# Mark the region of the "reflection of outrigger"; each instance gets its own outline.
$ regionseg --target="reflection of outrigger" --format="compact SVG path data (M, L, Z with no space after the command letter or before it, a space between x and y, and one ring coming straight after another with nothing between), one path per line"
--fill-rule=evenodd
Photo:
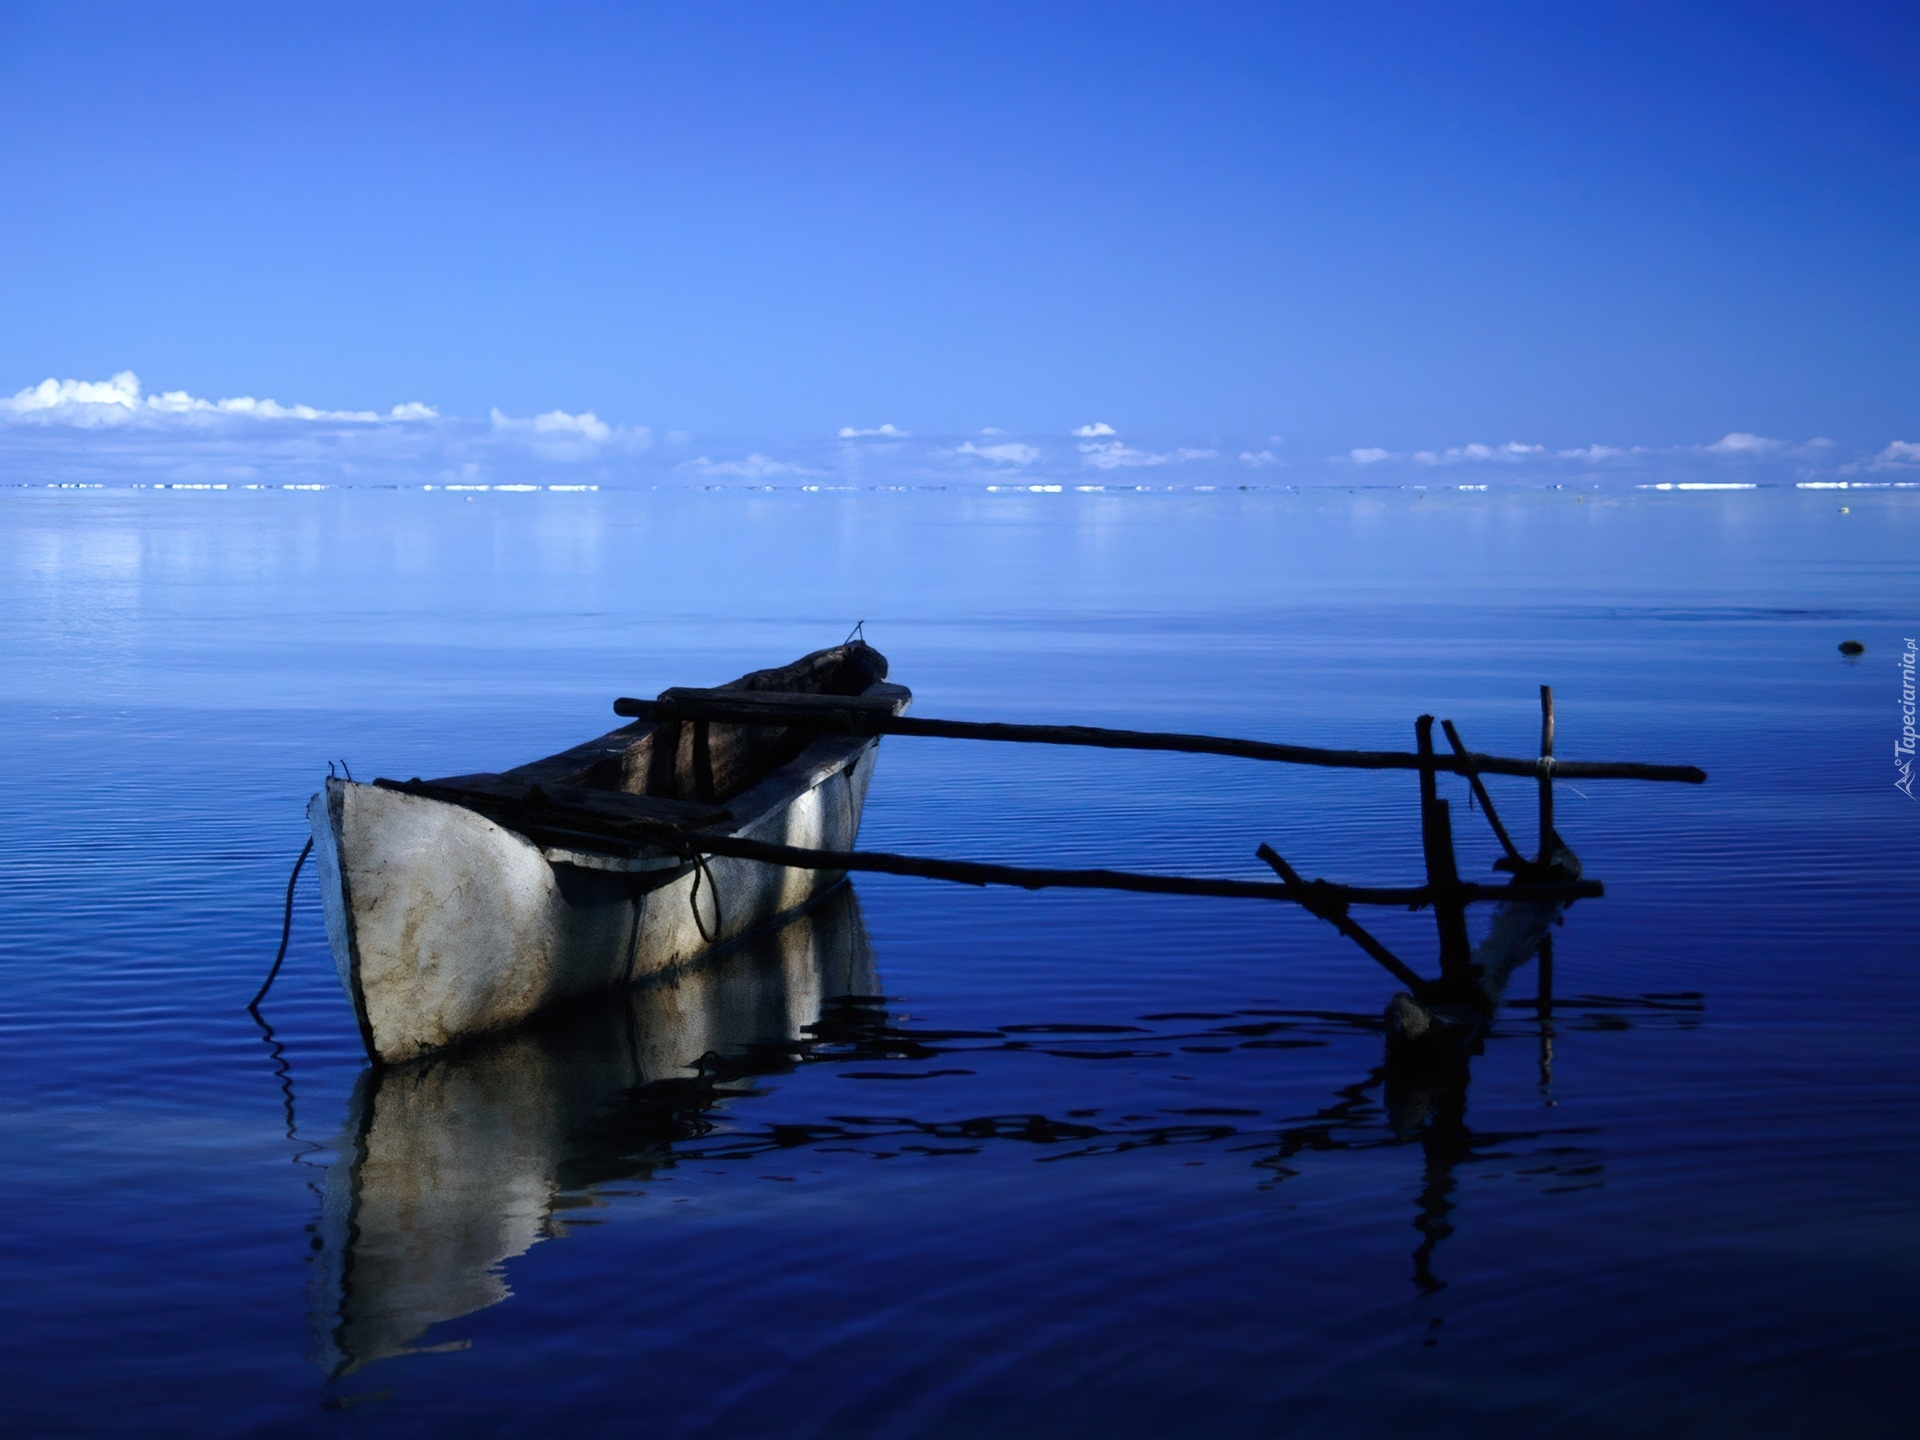
M1362 1080L1341 1089L1334 1104L1281 1127L1276 1144L1254 1163L1274 1174L1276 1183L1296 1175L1299 1156L1419 1145L1424 1165L1413 1226L1421 1238L1412 1253L1414 1285L1425 1294L1445 1288L1433 1266L1438 1246L1453 1233L1460 1168L1479 1161L1508 1161L1519 1178L1538 1181L1544 1195L1599 1185L1601 1164L1598 1151L1579 1141L1585 1130L1487 1130L1468 1124L1469 1053L1464 1046L1418 1050L1390 1043L1384 1061ZM1575 1028L1610 1031L1629 1028L1628 1014L1678 1023L1683 1029L1698 1025L1705 1003L1697 991L1633 996L1580 995L1556 1001L1552 994L1552 936L1541 937L1540 985L1535 998L1506 1001L1508 1008L1535 1013L1539 1049L1539 1085L1542 1098L1551 1105L1556 1014L1573 1017ZM1524 1156L1515 1151L1530 1142L1536 1147Z
M364 785L333 779L311 805L332 947L373 1057L400 1061L517 1023L558 1001L662 973L801 906L849 872L879 872L957 882L1267 899L1295 903L1336 926L1406 987L1387 1007L1389 1037L1412 1052L1454 1048L1483 1030L1509 978L1569 903L1604 893L1553 828L1554 778L1704 781L1695 767L1556 760L1551 692L1544 686L1541 754L1522 760L1468 752L1451 721L1442 723L1452 754L1435 753L1430 715L1416 721L1417 752L1336 750L1200 735L909 718L910 692L886 681L887 660L863 642L853 641L715 689L668 689L654 701L619 699L615 711L637 722L558 756L504 773ZM1327 767L1418 772L1425 880L1420 886L1362 887L1305 879L1267 845L1258 850L1279 883L1079 869L1042 869L852 850L880 737L892 735L1207 754ZM1449 809L1435 787L1442 770L1465 777L1502 846L1505 885L1470 884L1458 874ZM1439 976L1426 980L1351 917L1353 907L1432 908L1439 927ZM1539 850L1524 856L1500 821L1481 777L1492 773L1538 780ZM1465 911L1478 901L1497 904L1490 931L1477 948L1469 944Z

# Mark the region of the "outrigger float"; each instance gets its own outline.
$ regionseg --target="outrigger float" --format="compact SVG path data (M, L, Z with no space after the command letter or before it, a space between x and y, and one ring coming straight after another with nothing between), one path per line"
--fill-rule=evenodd
M517 1024L564 1000L622 987L676 969L803 908L851 872L881 872L977 885L1061 887L1294 902L1335 926L1403 985L1386 1007L1389 1045L1407 1056L1458 1052L1489 1025L1512 973L1533 955L1568 904L1605 893L1553 828L1555 779L1704 782L1697 767L1556 759L1552 691L1543 686L1540 755L1509 759L1468 751L1451 721L1440 722L1451 753L1435 751L1432 716L1418 717L1415 752L1337 750L1212 736L908 717L911 691L888 681L886 657L858 640L711 689L671 688L653 700L617 699L614 712L632 722L583 745L505 772L365 784L331 777L309 806L331 950L373 1059L402 1062ZM1256 851L1279 878L1266 882L1081 869L1040 869L854 850L880 738L891 735L1211 754L1283 763L1418 773L1425 880L1420 886L1364 887L1305 879L1267 844ZM1475 884L1458 876L1449 803L1436 795L1440 771L1464 776L1502 847L1506 884ZM1438 924L1438 978L1424 978L1351 917L1355 906L1431 908ZM1539 848L1524 855L1500 820L1481 776L1534 777L1539 791ZM1468 942L1467 907L1494 903L1492 926L1477 947Z

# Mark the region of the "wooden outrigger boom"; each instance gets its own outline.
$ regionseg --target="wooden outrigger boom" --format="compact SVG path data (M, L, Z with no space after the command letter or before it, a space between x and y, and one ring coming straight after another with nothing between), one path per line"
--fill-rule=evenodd
M1369 887L1330 884L1324 881L1279 883L1166 875L1099 869L1046 869L865 851L837 851L764 842L680 828L637 812L629 818L601 795L583 806L562 787L525 786L518 797L495 785L483 790L432 782L376 780L375 786L417 796L460 803L550 842L620 842L732 858L802 869L896 874L977 886L1001 885L1025 889L1068 888L1306 902L1321 895L1338 903L1419 909L1435 903L1436 891L1431 886ZM1457 887L1466 900L1528 899L1566 902L1605 894L1599 881L1501 885L1463 884Z
M1408 988L1388 1005L1388 1039L1415 1051L1472 1039L1491 1021L1510 975L1541 945L1548 928L1573 901L1603 895L1601 882L1583 878L1579 860L1553 829L1554 779L1616 779L1701 784L1707 775L1695 766L1559 760L1554 754L1555 717L1551 686L1541 686L1542 739L1538 758L1502 757L1468 751L1451 719L1440 722L1453 754L1439 755L1432 744L1433 716L1418 717L1416 752L1341 750L1214 736L1087 727L970 722L906 716L878 701L692 688L671 688L652 701L622 697L613 706L618 715L660 722L743 725L814 723L824 731L867 736L895 735L1218 755L1335 768L1418 771L1426 885L1408 888L1369 888L1306 880L1267 844L1255 852L1281 877L1281 885L1097 870L1045 870L874 853L818 852L732 841L712 852L794 866L910 875L970 884L1084 888L1269 899L1293 902L1331 923ZM1437 797L1435 779L1441 771L1463 775L1502 848L1496 867L1514 875L1504 887L1466 883L1458 874L1448 802ZM1440 977L1426 980L1346 914L1353 904L1433 907L1439 932ZM1536 778L1539 790L1539 849L1531 859L1523 855L1500 818L1481 777L1490 774ZM1467 905L1490 900L1499 906L1489 934L1478 948L1470 946L1465 915Z
M1207 754L1335 768L1421 770L1533 777L1543 774L1542 761L1468 753L1451 756L1384 751L1344 750L1202 735L1086 727L968 722L896 715L860 697L754 694L712 689L673 688L654 701L624 697L613 703L618 716L658 721L679 720L736 724L792 724L804 718L826 723L833 729L863 735L895 735ZM1622 779L1699 784L1707 777L1698 767L1636 763L1552 761L1550 747L1542 753L1547 773L1569 779Z

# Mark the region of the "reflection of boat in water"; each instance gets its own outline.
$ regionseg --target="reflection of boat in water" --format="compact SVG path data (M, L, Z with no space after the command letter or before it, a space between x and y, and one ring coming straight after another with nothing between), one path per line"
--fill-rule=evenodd
M873 956L852 889L843 886L777 930L750 934L711 962L683 968L647 985L433 1060L365 1070L353 1095L337 1158L328 1171L310 1303L315 1363L337 1375L377 1359L407 1353L427 1328L497 1303L510 1293L499 1266L555 1233L565 1192L607 1177L640 1175L669 1160L670 1146L704 1130L703 1116L726 1094L723 1075L785 1069L793 1045L838 997L876 997Z
M1602 1157L1580 1129L1484 1127L1469 1122L1469 1053L1411 1063L1397 1046L1318 1110L1275 1120L1254 1109L1102 1105L1059 1112L942 1113L919 1119L892 1104L759 1124L739 1113L720 1126L713 1111L726 1098L753 1092L752 1079L823 1060L848 1082L962 1077L991 1056L1057 1056L1091 1077L1088 1062L1195 1064L1201 1056L1260 1055L1382 1039L1383 1022L1365 1013L1264 1009L1143 1016L1138 1024L1013 1024L978 1030L937 1030L891 1017L880 1000L874 959L852 888L843 885L782 929L755 933L720 956L619 997L547 1016L536 1024L438 1057L363 1073L326 1185L311 1287L312 1359L335 1377L382 1358L464 1345L417 1344L430 1328L500 1302L511 1294L501 1267L542 1239L563 1234L566 1212L593 1203L595 1184L648 1177L677 1163L742 1161L810 1146L871 1155L957 1155L1001 1145L1027 1146L1048 1162L1197 1145L1254 1149L1254 1170L1281 1184L1319 1156L1399 1150L1421 1155L1412 1278L1425 1293L1441 1288L1436 1251L1458 1223L1460 1175L1496 1157L1549 1188L1596 1185ZM1506 1002L1537 1013L1544 1100L1554 1026L1605 1032L1650 1020L1697 1025L1701 1002L1695 994L1551 999L1543 987L1539 1000Z

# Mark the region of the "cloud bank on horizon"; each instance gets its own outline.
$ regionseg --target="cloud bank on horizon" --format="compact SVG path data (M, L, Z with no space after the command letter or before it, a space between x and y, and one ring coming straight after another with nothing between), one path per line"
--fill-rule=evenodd
M21 486L80 478L97 483L224 479L347 484L513 483L540 475L605 484L940 483L996 483L1010 477L1117 481L1123 472L1154 472L1165 482L1316 485L1425 484L1445 473L1519 485L1626 482L1698 472L1761 482L1819 481L1886 472L1920 474L1920 443L1896 438L1875 451L1851 454L1825 437L1796 441L1736 431L1697 445L1557 447L1517 440L1404 450L1360 445L1330 456L1288 452L1279 436L1259 447L1134 443L1105 421L1088 422L1060 435L1011 437L991 426L976 438L916 437L893 425L847 426L811 441L737 441L732 455L709 442L690 455L694 435L675 429L658 445L651 428L558 409L519 418L492 407L484 420L449 415L423 401L401 401L384 410L334 409L246 396L206 399L183 391L145 392L135 372L122 371L105 380L47 379L0 398L0 481Z
M103 381L49 378L0 399L0 473L16 484L32 484L39 475L133 484L168 477L187 480L284 478L304 483L462 483L492 476L508 481L540 466L588 470L608 479L612 468L653 448L649 427L609 424L588 410L577 414L559 410L518 418L493 408L484 422L450 416L420 401L399 402L384 410L346 410L244 396L207 399L182 391L145 392L136 373L126 369Z
M361 423L436 419L438 411L416 401L394 405L388 412L324 410L304 405L284 406L271 399L257 400L249 396L209 401L179 390L146 395L134 371L124 370L104 381L91 381L47 379L0 401L0 414L17 422L60 423L85 427L162 421L184 417L220 415L280 419L347 421Z

